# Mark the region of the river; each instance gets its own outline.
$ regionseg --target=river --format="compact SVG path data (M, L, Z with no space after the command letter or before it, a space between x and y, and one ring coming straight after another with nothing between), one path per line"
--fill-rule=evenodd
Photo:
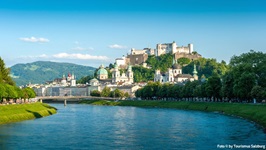
M266 135L260 127L253 123L246 120L234 117L213 113L172 109L154 108L123 107L119 106L98 106L75 104L69 104L65 107L61 104L50 104L58 109L58 113L48 117L16 123L3 125L0 126L0 149L14 150L21 149L56 149L60 150L75 149L163 149L215 149L224 146L244 145L248 146L252 145L258 145L265 146L266 142Z

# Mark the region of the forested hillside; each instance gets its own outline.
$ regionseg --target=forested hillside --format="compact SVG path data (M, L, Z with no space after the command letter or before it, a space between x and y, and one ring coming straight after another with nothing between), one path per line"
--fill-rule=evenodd
M192 74L194 63L195 63L197 68L199 79L202 78L207 78L213 75L214 73L220 76L224 75L228 69L228 66L225 61L220 62L222 63L216 61L216 59L203 58L193 61L187 58L180 58L177 60L179 64L183 66L182 70L184 75L185 74ZM141 66L133 66L132 69L134 73L134 82L142 82L153 81L154 79L154 74L157 69L161 70L161 72L165 72L170 68L172 67L173 63L173 55L171 54L165 54L158 57L157 57L153 55L148 57L147 62L146 60L147 65L151 67L149 70L149 68L145 68ZM85 83L90 81L89 80L95 77L96 78L97 76L95 71L94 75L92 75L81 77L83 78L77 82L81 83ZM109 74L109 78L111 78L111 75L110 68L106 68ZM111 66L113 65L109 65L109 67ZM125 71L127 70L122 70Z
M36 62L24 64L17 64L11 67L11 75L17 85L24 85L30 83L28 82L35 83L45 83L46 81L50 81L55 79L56 78L60 78L64 75L63 74L67 76L68 73L74 73L77 79L78 79L84 76L93 74L95 69L95 68L87 66L78 65L69 63L63 63L44 61L38 61Z
M213 75L213 73L217 74L220 76L224 75L227 70L228 70L228 66L225 61L220 62L222 63L216 61L216 59L201 58L197 60L193 61L188 60L190 59L184 58L180 58L177 60L179 64L183 66L182 70L183 74L192 74L194 64L196 64L197 69L199 78L207 78ZM173 55L169 54L165 54L158 57L153 56L149 56L148 60L146 62L148 66L151 66L151 69L144 68L140 66L135 66L132 68L134 72L134 78L135 82L146 81L153 81L154 77L155 70L159 69L162 72L166 72L168 68L171 68L173 63Z

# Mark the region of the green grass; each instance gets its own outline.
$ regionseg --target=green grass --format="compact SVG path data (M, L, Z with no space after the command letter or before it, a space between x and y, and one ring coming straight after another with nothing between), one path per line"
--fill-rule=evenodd
M0 124L5 124L14 122L18 122L20 121L33 119L51 115L56 113L56 108L55 108L44 103L32 103L28 104L24 104L8 105L4 105L0 106Z
M194 110L203 111L214 112L218 112L223 113L228 115L232 115L244 118L255 122L261 125L265 128L266 128L266 105L264 104L251 104L229 103L222 103L200 102L195 102L173 101L122 101L114 102L116 101L96 100L93 101L87 100L86 100L79 102L84 104L101 105L122 106L127 106L146 107L150 107L171 108L179 109Z

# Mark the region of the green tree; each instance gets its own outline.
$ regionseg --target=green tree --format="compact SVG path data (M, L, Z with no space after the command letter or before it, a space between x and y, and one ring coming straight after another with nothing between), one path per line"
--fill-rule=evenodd
M101 97L110 97L111 89L110 88L106 86L106 88L105 86L101 93Z
M129 98L130 96L128 92L125 92L124 96L126 97L124 98Z
M230 72L232 73L234 82L233 91L233 92L240 100L247 99L245 100L250 100L252 99L251 90L252 90L254 86L259 86L265 89L266 85L266 54L261 52L257 52L252 50L250 52L241 54L240 56L233 56L230 61L229 66L230 64Z
M118 89L114 89L116 90L110 92L110 97L117 98L121 98L123 96L123 92Z
M169 87L169 83L164 83L166 84L163 84L159 90L159 97L163 98L167 98L168 96L167 97L167 92Z
M12 79L9 75L10 73L10 69L5 67L5 64L2 58L0 56L0 83L5 83L13 86L14 85L15 85L14 81Z
M2 102L3 98L7 97L7 94L5 86L6 87L3 83L0 83L0 102Z
M222 87L221 80L217 75L213 75L215 76L212 76L209 78L208 79L206 87L206 93L208 97L219 98L220 98L221 89Z
M78 80L77 81L78 84L85 84L91 82L89 81L95 77L91 75L87 75L89 76L82 77Z
M251 100L252 96L251 98L251 90L255 84L255 74L253 73L246 73L248 72L241 74L239 78L235 80L234 86L233 89L234 94L241 99L241 102L243 99L250 100Z
M180 64L182 66L189 64L191 61L190 59L185 57L180 57L182 58L177 59L179 65Z
M143 88L138 89L135 93L135 96L139 98L143 97L142 96L142 94Z
M253 87L251 91L251 95L254 99L255 98L260 101L264 98L265 94L265 92L266 90L264 89L260 86L257 85Z
M14 87L16 92L17 92L17 97L15 98L22 98L23 96L23 90L18 87Z
M91 91L90 95L93 96L100 97L101 96L101 92L97 90L92 90L94 91Z
M14 86L7 84L5 84L6 94L7 92L7 98L6 96L7 100L11 99L19 97L18 96L18 95L16 91Z
M235 96L233 92L234 82L233 74L230 72L228 72L223 76L222 81L222 96L225 97L229 98L230 99L234 98Z

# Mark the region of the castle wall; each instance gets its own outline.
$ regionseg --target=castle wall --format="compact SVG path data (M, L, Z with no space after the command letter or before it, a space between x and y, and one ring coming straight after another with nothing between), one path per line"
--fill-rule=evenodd
M175 53L175 59L178 59L184 57L188 58L193 61L194 60L198 60L196 59L202 58L202 56L198 54L194 54L180 53Z
M127 58L129 58L130 61L129 61L131 65L139 65L145 62L148 58L148 54L139 54L137 55L128 55Z

